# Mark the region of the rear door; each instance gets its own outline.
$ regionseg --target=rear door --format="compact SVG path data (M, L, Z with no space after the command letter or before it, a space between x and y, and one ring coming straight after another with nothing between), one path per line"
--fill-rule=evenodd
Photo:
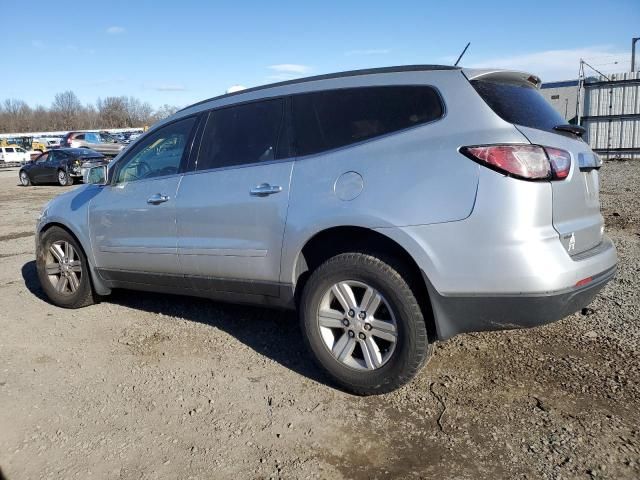
M177 206L178 250L181 267L191 287L199 290L277 296L283 235L285 225L293 160L289 155L289 143L285 121L285 99L270 99L211 111L206 121L197 158L180 184Z
M5 147L4 150L4 156L5 162L9 163L13 163L18 161L18 156L16 152L15 151L15 147Z
M100 140L99 134L95 132L88 132L84 134L84 140L86 147L94 150L103 153L103 149Z
M491 108L503 119L515 125L532 144L562 149L570 153L572 159L570 173L566 179L550 182L552 187L553 224L565 248L570 255L578 254L598 245L602 241L604 220L600 213L599 190L599 174L597 168L593 168L599 161L586 142L574 134L554 129L558 125L566 125L566 121L544 98L539 92L536 84L538 79L529 75L506 72L490 73L471 80L472 85Z

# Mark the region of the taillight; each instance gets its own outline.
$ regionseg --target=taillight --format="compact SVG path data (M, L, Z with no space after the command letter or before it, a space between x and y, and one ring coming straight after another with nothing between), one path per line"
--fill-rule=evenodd
M559 149L534 145L487 145L463 147L459 151L471 159L501 173L521 179L532 180L562 180L568 176L571 165L571 157L569 153Z
M571 157L569 152L559 149L549 147L545 147L545 150L548 156L554 176L554 179L563 179L567 177L570 171L571 165Z

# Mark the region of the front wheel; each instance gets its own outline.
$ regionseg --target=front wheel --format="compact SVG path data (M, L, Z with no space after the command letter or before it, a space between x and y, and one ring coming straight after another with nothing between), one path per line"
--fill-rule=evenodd
M431 352L431 346L428 341L425 321L418 301L405 277L400 272L403 267L392 260L384 260L375 255L362 253L344 253L329 259L312 273L304 289L301 301L301 325L306 343L319 365L344 389L360 395L380 394L395 390L412 379L423 365Z
M58 227L52 227L43 233L37 249L36 262L38 276L42 287L47 296L55 305L66 308L78 308L95 303L90 279L89 267L85 256L80 246L73 236L63 229Z
M59 170L57 178L58 178L58 182L61 186L65 186L69 185L71 181L70 177L67 172L63 170Z

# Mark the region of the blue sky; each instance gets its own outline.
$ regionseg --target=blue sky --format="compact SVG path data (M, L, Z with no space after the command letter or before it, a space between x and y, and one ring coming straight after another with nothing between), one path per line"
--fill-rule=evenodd
M3 19L0 38L5 61L0 81L0 98L18 98L34 104L50 105L55 93L72 89L84 103L92 103L99 97L128 94L157 106L165 103L182 106L223 93L231 85L253 86L291 78L366 67L421 63L453 63L467 41L473 42L461 65L525 69L539 75L546 81L576 78L580 56L605 72L629 70L631 37L640 35L640 0L609 0L570 2L541 0L536 2L510 1L352 1L290 2L242 0L233 2L199 1L112 1L104 2L26 1L2 0Z

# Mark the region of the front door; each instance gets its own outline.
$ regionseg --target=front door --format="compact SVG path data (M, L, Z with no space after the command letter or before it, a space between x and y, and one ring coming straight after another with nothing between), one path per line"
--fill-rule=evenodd
M34 162L35 162L32 168L30 169L29 174L33 182L46 182L51 181L48 174L48 163L50 155L51 155L49 151L40 155Z
M171 285L181 281L177 253L176 208L176 197L183 164L189 153L196 117L190 117L172 123L159 129L137 145L113 166L109 176L110 182L93 198L89 209L91 238L97 266L104 277L117 282Z
M200 290L274 296L278 296L281 252L288 203L290 179L294 161L288 156L289 144L285 119L285 99L272 99L215 110L210 113L204 129L196 162L184 177L179 188L177 206L178 250L181 265L191 287Z

